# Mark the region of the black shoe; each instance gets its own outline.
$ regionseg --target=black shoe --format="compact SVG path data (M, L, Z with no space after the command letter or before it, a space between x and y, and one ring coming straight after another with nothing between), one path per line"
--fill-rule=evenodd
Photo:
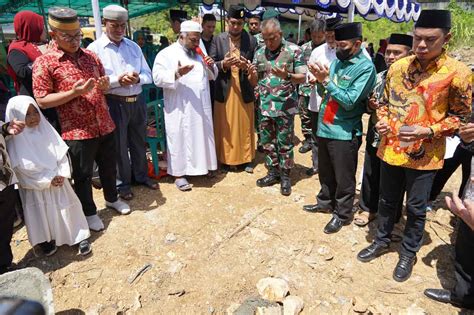
M312 147L311 148L311 143L305 140L302 145L298 150L299 152L303 154L308 152L311 151Z
M264 187L271 186L275 184L280 182L280 176L277 174L272 173L268 173L265 177L261 178L256 181L256 185L259 187Z
M44 242L39 244L40 247L42 251L45 256L50 256L57 252L57 248L54 242L55 241L50 241L52 242Z
M308 176L312 176L318 173L318 169L315 169L311 167L309 168L305 171L305 174Z
M282 195L286 196L290 196L292 191L291 186L291 181L289 177L287 176L282 176L281 179L281 186L280 191Z
M340 231L343 226L346 225L345 223L336 217L333 216L333 217L325 227L324 229L324 233L329 234L338 233L336 232Z
M411 275L413 268L414 263L415 264L416 260L416 256L412 257L409 257L405 255L400 255L400 257L396 267L395 268L393 274L393 279L398 282L403 282L407 280Z
M357 259L362 262L368 262L378 257L387 252L388 252L388 245L386 246L373 242L373 243L364 249L359 252L357 256Z
M451 293L449 290L441 289L426 289L424 292L425 296L433 300L443 303L451 303Z
M330 209L324 208L320 206L317 204L314 204L310 205L305 205L303 206L303 210L308 212L315 213L330 213L331 211Z

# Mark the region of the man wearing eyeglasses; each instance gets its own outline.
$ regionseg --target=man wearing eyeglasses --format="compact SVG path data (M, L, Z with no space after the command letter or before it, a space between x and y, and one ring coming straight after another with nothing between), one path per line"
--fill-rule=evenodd
M158 189L158 184L147 176L146 143L145 145L146 129L146 106L142 91L142 85L152 83L151 71L139 46L134 42L124 37L128 18L128 11L123 7L116 5L108 5L103 10L103 15L106 32L86 48L96 53L103 64L106 72L110 79L110 89L105 92L110 114L117 127L115 135L118 156L117 161L120 183L118 187L120 198L127 200L133 199L133 194L131 189L133 169L133 177L137 183L154 190Z
M94 160L97 162L107 207L113 208L123 215L130 212L129 206L118 198L116 186L116 151L114 135L115 125L109 113L108 107L103 94L110 86L109 79L99 59L94 53L80 48L82 35L76 11L69 8L53 7L49 9L49 23L51 30L50 34L56 43L49 52L37 58L33 66L33 91L40 108L57 108L63 139L67 142L73 170L74 189L80 200L90 229L96 231L102 230L105 226L97 214L97 209L93 199L91 184Z

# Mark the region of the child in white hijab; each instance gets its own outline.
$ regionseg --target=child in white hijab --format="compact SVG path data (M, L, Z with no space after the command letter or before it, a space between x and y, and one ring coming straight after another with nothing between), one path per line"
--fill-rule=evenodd
M55 253L58 246L66 244L71 246L79 243L79 253L84 256L91 252L91 247L87 239L90 235L88 225L80 201L73 190L68 180L72 176L67 155L68 147L56 131L43 116L35 100L28 96L16 96L9 100L6 111L6 122L15 119L25 121L26 125L24 132L7 141L7 146L12 166L18 178L25 219L29 240L32 246L39 244L45 255L49 256Z

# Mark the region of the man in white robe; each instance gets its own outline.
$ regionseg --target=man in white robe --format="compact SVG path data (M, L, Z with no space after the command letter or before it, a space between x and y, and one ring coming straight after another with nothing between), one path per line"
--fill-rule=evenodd
M209 84L209 80L214 80L217 75L217 68L210 57L198 54L195 50L199 45L202 28L199 23L192 21L186 21L181 24L181 31L178 41L160 52L156 57L153 68L153 79L156 86L163 88L164 98L164 110L167 150L168 173L176 178L176 186L181 190L190 190L191 187L184 176L204 175L217 168Z

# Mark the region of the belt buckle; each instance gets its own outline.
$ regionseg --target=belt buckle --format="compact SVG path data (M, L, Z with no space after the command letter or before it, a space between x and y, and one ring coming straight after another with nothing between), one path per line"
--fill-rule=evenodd
M127 97L126 96L125 101L131 103L136 102L137 97Z

